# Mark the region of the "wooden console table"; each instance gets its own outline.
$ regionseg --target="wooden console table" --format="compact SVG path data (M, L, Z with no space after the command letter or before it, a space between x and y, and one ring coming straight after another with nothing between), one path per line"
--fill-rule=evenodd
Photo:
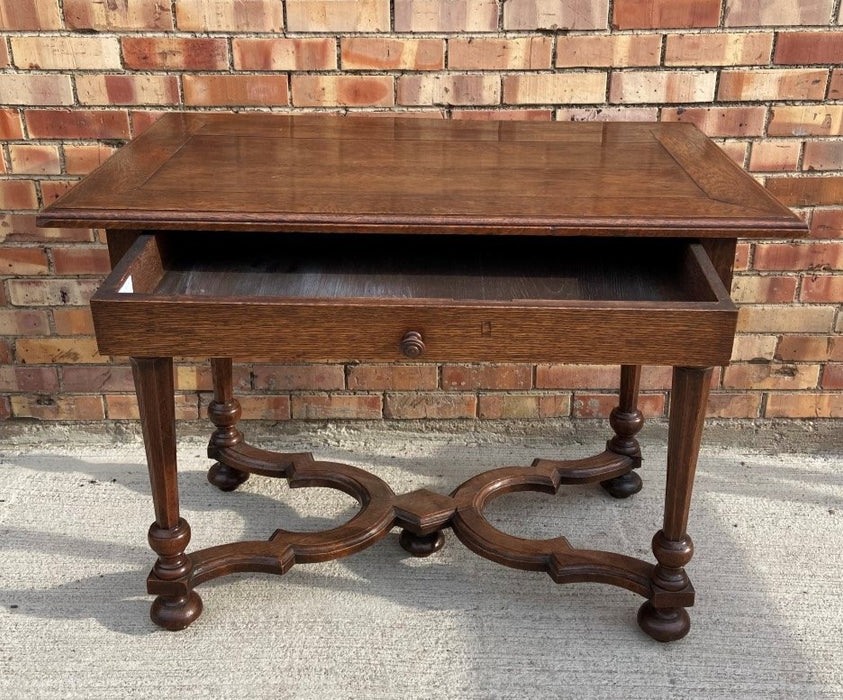
M39 225L105 227L114 270L90 302L101 354L132 357L155 510L148 541L158 557L148 580L154 622L168 629L183 629L201 614L197 584L240 570L284 574L293 564L323 561L360 552L400 526L402 547L419 557L439 550L447 527L472 551L509 567L546 571L556 582L593 581L621 586L646 598L637 618L643 631L662 642L686 635L694 591L685 570L694 549L686 527L712 366L728 364L738 315L728 293L737 238L802 236L806 227L692 126L686 124L457 122L406 119L262 114L169 114L39 215ZM256 361L576 362L620 365L620 400L609 421L614 432L602 454L584 460L536 459L532 465L494 469L469 479L448 496L424 490L397 495L379 478L353 466L317 461L308 453L276 454L249 446L237 426L241 408L232 392L232 358ZM320 486L338 489L358 499L362 509L349 522L326 532L304 533L276 530L267 541L236 542L187 553L191 529L179 514L173 386L173 356L210 356L214 380L209 481L223 490L233 490L252 474L287 478L291 487ZM664 525L652 540L656 564L615 553L576 549L563 537L533 541L499 532L484 517L485 504L504 493L525 490L556 492L560 485L599 482L615 497L628 497L640 490L637 397L641 364L673 365Z

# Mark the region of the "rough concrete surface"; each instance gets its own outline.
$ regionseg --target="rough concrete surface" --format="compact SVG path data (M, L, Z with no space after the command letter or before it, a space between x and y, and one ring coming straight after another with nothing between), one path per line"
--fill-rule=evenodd
M144 580L153 558L144 537L153 516L141 443L128 431L118 440L71 441L72 430L42 428L39 441L7 438L0 453L0 530L4 547L0 587L0 698L145 698L150 697L311 698L843 698L843 525L843 459L840 455L770 454L707 446L701 456L689 530L697 545L689 570L698 594L689 637L665 646L639 632L634 618L641 599L628 591L596 584L555 585L546 574L510 570L476 556L448 534L445 549L429 559L412 559L397 544L397 532L360 554L330 563L296 566L283 577L247 574L220 579L198 587L206 611L190 629L172 634L158 629L149 620ZM356 429L332 426L282 435L274 446L293 451L311 449L317 457L370 468L400 493L422 487L447 492L478 470L528 462L535 456L584 456L602 449L599 440L587 444L533 435ZM574 545L609 549L650 559L649 541L660 525L666 447L661 432L643 433L645 490L629 500L615 502L595 486L564 487L558 496L515 492L492 502L487 515L501 530L527 537L567 536ZM236 493L221 494L205 481L204 441L190 436L179 443L182 510L193 529L192 549L237 539L266 537L276 528L324 529L350 518L357 506L348 495L320 488L289 490L283 481L254 477Z

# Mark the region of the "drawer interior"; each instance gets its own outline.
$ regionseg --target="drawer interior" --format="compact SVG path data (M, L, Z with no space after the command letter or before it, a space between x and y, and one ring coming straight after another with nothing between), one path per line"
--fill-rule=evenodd
M495 303L518 302L622 302L715 303L728 301L728 295L701 245L680 239L629 239L407 235L336 236L313 234L262 235L203 232L168 232L141 236L105 283L103 291L172 298L329 300L354 299L436 300Z

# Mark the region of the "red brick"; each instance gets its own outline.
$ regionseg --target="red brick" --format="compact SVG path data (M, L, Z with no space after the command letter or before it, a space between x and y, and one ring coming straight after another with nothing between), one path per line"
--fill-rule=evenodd
M87 0L64 0L63 4L66 24L69 29L91 29L99 31L122 30L141 30L145 29L163 31L173 30L174 26L170 3L168 0L120 0L116 2L111 0L107 2Z
M843 417L843 393L814 393L808 394L784 393L770 395L767 402L765 417L771 418L775 417L796 418L838 418Z
M204 363L200 365L188 365L178 364L175 369L175 381L176 389L180 391L211 391L213 387L212 371L209 363ZM242 396L251 391L251 379L249 367L237 364L233 366L232 382L233 390L236 397Z
M132 395L106 395L107 417L111 420L137 420L139 416L136 397ZM197 420L198 416L198 403L196 395L177 395L175 397L175 416L177 420Z
M171 76L130 75L87 75L76 75L76 83L79 102L86 105L101 105L178 104L180 100L177 77Z
M7 282L9 297L12 304L18 306L42 306L87 305L91 296L96 290L98 284L97 280L51 279L38 280L20 279L14 279Z
M473 74L436 74L414 75L401 75L398 84L398 104L415 105L488 105L500 103L500 79L495 75Z
M563 417L569 416L571 411L571 401L569 395L554 394L548 395L497 393L479 395L478 414L481 419L541 419Z
M814 210L811 223L811 233L813 238L843 238L843 209L835 209L819 210Z
M715 27L719 25L721 0L615 0L612 26L619 29L681 28Z
M62 21L57 0L0 0L0 26L5 30L37 30L41 29L54 30L62 28Z
M11 63L9 62L11 61L7 45L4 40L3 42L0 42L0 69L4 69L10 67Z
M287 30L293 32L369 32L388 31L390 27L390 0L286 0Z
M757 393L741 392L734 393L722 392L715 392L710 394L708 402L706 415L710 418L756 418L760 415L761 395Z
M10 419L12 414L10 399L6 396L0 396L0 421L4 421Z
M803 100L821 100L825 96L828 73L824 70L808 70L792 69L775 70L766 69L762 70L725 70L721 72L718 94L718 100L723 101Z
M453 109L451 112L451 118L455 120L468 120L483 121L487 120L500 121L505 121L509 120L518 121L551 121L554 113L551 109Z
M332 38L272 38L270 39L234 39L232 44L233 48L234 67L239 70L271 71L314 70L329 70L337 68L336 53L336 40Z
M11 364L12 360L12 354L10 342L1 338L0 339L0 364Z
M478 70L549 69L551 65L551 51L552 45L550 37L525 37L508 39L502 38L473 38L449 40L449 68L459 70Z
M775 140L753 142L749 166L752 171L757 172L780 171L793 171L797 169L802 142L798 140Z
M779 341L775 355L776 359L781 361L824 362L829 360L838 361L843 361L843 338L831 336L818 336L784 335Z
M393 78L389 76L309 75L293 75L291 79L292 91L292 101L295 106L394 106L394 93Z
M653 122L658 120L658 107L611 107L599 106L590 108L563 108L556 110L557 121L631 121Z
M46 335L50 333L49 321L46 312L42 311L0 309L0 335L7 336L40 335Z
M39 105L69 105L74 103L70 76L61 75L21 74L0 74L0 94L4 103L30 106Z
M289 420L291 416L291 402L288 396L275 395L273 396L244 396L239 398L242 412L242 418L246 420Z
M532 384L532 369L530 365L496 364L483 364L479 365L442 365L442 388L450 390L471 390L482 389L505 390L530 389Z
M327 391L344 389L345 384L344 373L342 365L255 365L252 370L254 377L255 389L259 391L283 391L320 390Z
M508 104L569 104L602 103L605 98L606 76L603 72L591 72L587 73L539 74L523 74L505 75L503 81L503 103Z
M545 389L617 389L620 379L620 372L617 367L605 365L573 365L539 364L536 368L536 388ZM642 371L641 388L645 390L656 390L669 388L671 380L671 371L669 367L644 367Z
M665 66L694 66L721 65L726 66L749 65L766 65L770 59L774 35L768 31L763 33L718 33L696 34L671 34L666 37Z
M843 390L843 364L829 364L825 366L822 375L821 384L821 388L825 390Z
M12 415L17 418L33 418L43 420L81 421L95 421L104 419L104 414L102 398L98 396L46 395L39 396L11 396Z
M784 243L756 244L753 267L759 270L830 270L843 269L843 244L835 243Z
M461 393L407 392L409 393L393 393L387 394L383 412L384 417L390 419L446 419L475 418L477 401L475 394Z
M828 32L782 32L778 35L778 39L774 55L774 64L839 64L843 55L843 34L839 31L830 31Z
M496 31L498 24L498 5L496 0L394 0L394 26L396 32L473 32Z
M816 389L819 377L819 365L813 364L771 364L733 364L726 368L723 379L723 388L755 390L770 389L775 390Z
M344 69L385 70L397 69L416 70L440 70L444 68L445 42L440 39L401 39L380 37L376 38L358 37L349 37L341 39L341 60Z
M829 23L833 0L788 0L783 2L776 0L726 0L725 26L813 25L825 25Z
M347 381L349 390L389 390L394 391L436 389L438 384L438 374L436 366L428 364L422 365L391 364L377 365L364 365L349 366Z
M829 84L828 98L835 100L843 99L843 69L837 68L832 71L831 78Z
M78 307L76 308L56 308L52 310L56 333L63 336L74 335L94 335L93 322L89 307Z
M13 210L37 209L38 203L34 182L27 180L5 180L0 182L0 209Z
M143 111L136 111L130 112L131 129L133 136L138 136L160 119L164 112L147 110Z
M62 368L62 384L64 392L79 393L122 392L130 392L134 390L132 372L129 367L113 366L103 366L77 367L70 366Z
M611 74L610 103L650 103L709 102L713 100L716 80L716 73L712 71L616 71Z
M23 134L21 116L19 111L14 109L0 109L0 139L8 140L23 139Z
M381 420L383 411L382 395L378 394L349 395L345 394L299 394L291 396L291 416L295 419L374 419Z
M803 280L802 287L800 294L800 300L804 302L822 302L843 303L843 276L839 275L835 276L823 275L807 277Z
M53 367L24 367L0 366L0 391L25 392L53 392L59 389L57 370Z
M507 0L503 4L503 29L508 30L530 30L541 29L562 30L605 29L608 25L608 0L567 0L563 3L556 0Z
M100 111L78 110L74 111L54 110L34 110L26 110L25 117L30 138L55 139L125 139L129 137L128 115L124 110L108 111Z
M557 37L556 67L615 67L654 66L660 63L661 35L636 35L588 36L575 35ZM528 69L533 66L523 66Z
M783 203L792 206L829 205L836 205L843 204L843 176L825 176L823 177L782 178L768 178L766 185L767 189Z
M54 146L49 146L33 144L11 144L9 150L12 172L19 174L57 174L61 172L61 165L58 148Z
M54 247L52 251L55 271L59 275L78 275L107 274L110 270L108 254L105 248L78 247L68 248L62 248Z
M788 106L773 106L771 112L772 116L768 128L768 135L773 136L796 136L800 137L812 135L825 136L835 136L843 132L843 105L835 105L820 104L816 105Z
M228 105L238 106L243 105L262 106L287 105L289 101L286 75L185 75L183 80L185 104L203 106Z
M283 30L282 4L276 0L249 0L249 2L231 2L231 0L177 0L175 7L176 13L176 22L179 30L205 32L231 31L252 32L279 32Z
M795 276L742 276L735 276L732 288L732 294L735 301L739 303L788 303L793 301L795 296L797 281Z
M44 248L18 248L2 247L0 251L0 275L43 275L49 273L49 266Z
M619 400L617 394L605 394L575 393L573 403L573 416L580 418L606 418L617 405ZM640 394L638 402L638 407L646 418L651 418L663 416L665 407L665 394Z
M805 151L803 161L803 168L806 170L843 170L843 141L808 141L805 146Z
M218 38L131 37L123 37L121 41L125 68L136 69L210 70L219 70L228 68L228 50L226 40Z
M46 205L57 199L68 191L77 184L78 180L45 180L40 183L42 198L42 202Z
M749 143L745 141L739 141L732 140L728 141L718 141L716 142L721 150L732 160L737 164L742 167L744 166L749 146Z
M16 214L0 213L0 241L15 242L44 241L60 240L65 241L93 241L93 234L92 229L78 228L42 228L36 227L34 214Z
M91 145L79 145L65 144L63 148L65 157L65 166L67 174L72 175L85 175L89 173L100 165L115 152L115 148L101 144Z
M662 110L662 120L670 122L675 121L693 123L702 131L712 137L758 136L763 133L766 110L764 106L756 107L712 107L690 108L680 109L666 108Z
M18 362L26 364L94 364L103 363L108 360L98 354L95 339L76 337L74 338L30 338L18 339L15 348L15 355Z

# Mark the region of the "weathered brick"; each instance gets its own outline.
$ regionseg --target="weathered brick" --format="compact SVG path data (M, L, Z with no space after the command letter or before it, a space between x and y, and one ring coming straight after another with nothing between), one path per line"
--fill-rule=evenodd
M231 2L231 0L177 0L175 7L176 11L176 22L179 30L205 32L229 31L252 32L279 32L283 30L282 4L276 0L250 0L246 2Z
M241 39L235 38L232 43L234 67L239 70L273 71L314 70L330 70L337 68L336 51L336 40L332 38L297 38Z
M556 111L556 121L632 121L653 122L658 120L658 107L613 107L601 106L590 108L561 108Z
M843 238L843 209L830 209L826 210L815 210L812 217L811 226L811 233L813 238Z
M53 247L52 252L56 275L78 275L107 274L110 270L109 258L106 248L78 247L67 248Z
M62 20L57 0L0 0L0 26L5 30L56 30L62 28Z
M49 273L49 263L44 249L31 247L17 248L5 247L0 249L0 275L43 275Z
M615 0L612 26L619 29L677 28L715 27L719 25L721 0Z
M785 364L771 363L769 364L733 364L726 368L723 378L723 387L729 389L781 390L812 389L817 387L819 376L819 365L813 364Z
M15 355L18 362L28 364L94 364L103 363L108 360L98 354L95 340L91 338L73 337L75 338L26 338L18 339L15 348Z
M200 365L190 365L178 364L175 369L175 385L177 391L211 391L213 387L212 371L209 363L204 363ZM251 378L248 366L238 364L233 366L232 377L232 385L235 396L240 397L251 391Z
M7 336L40 335L47 335L50 331L48 318L46 312L42 311L22 310L12 310L0 309L0 335Z
M538 29L569 30L605 29L608 25L608 0L566 0L562 3L558 0L507 0L503 5L503 29L508 30L533 30Z
M396 32L473 32L496 31L498 24L498 5L496 0L394 0L394 24Z
M246 420L289 420L291 417L291 402L288 396L275 395L273 396L244 396L239 399L242 411L242 418Z
M72 175L85 175L89 173L104 162L115 152L115 148L103 144L89 145L82 145L64 144L63 148L65 159L65 166L67 174Z
M0 182L0 209L13 210L37 209L38 203L34 182L27 180L4 180Z
M391 70L395 69L410 70L440 70L444 68L445 43L442 39L402 39L382 37L375 38L361 37L344 37L341 41L341 57L343 69L352 70Z
M843 361L843 338L832 336L819 336L785 335L780 338L775 355L775 359L783 361L824 362L828 360Z
M774 63L781 64L839 64L843 55L843 34L839 31L831 31L827 32L783 32L779 34L774 57Z
M0 366L0 391L25 392L54 392L59 389L58 376L56 369L52 367L24 367Z
M739 275L734 278L732 289L732 296L737 303L788 303L794 300L798 278L794 276L755 276Z
M739 392L716 392L709 395L706 414L710 418L756 418L760 415L761 397L759 393Z
M477 397L473 394L465 393L411 392L403 393L387 393L383 411L385 419L447 419L474 418L476 414Z
M764 0L726 0L725 21L726 26L824 25L829 24L833 0L789 0L785 2Z
M70 366L62 368L62 385L64 391L74 393L129 392L134 390L133 378L131 368L123 366L105 366L77 367Z
M81 104L92 105L109 105L178 104L180 100L177 78L173 76L147 75L95 75L85 74L76 76L77 93Z
M442 370L442 388L450 390L472 390L481 389L506 390L529 389L532 383L532 369L530 365L522 364L482 364L480 365L443 365Z
M1 41L0 44L0 69L4 69L10 67L11 63L10 55L8 51L8 47L5 41Z
M821 100L825 96L828 73L824 70L792 70L767 70L725 70L721 72L718 94L718 100L723 101L799 100Z
M749 166L750 170L755 172L778 171L792 171L797 169L802 142L798 140L775 140L753 142Z
M610 91L610 103L665 103L688 102L709 102L713 100L716 80L716 73L712 71L616 71L612 73Z
M803 281L799 299L804 302L808 302L843 303L843 276L822 275L806 277Z
M760 243L756 245L753 263L754 268L760 270L828 270L843 269L843 244L835 242L831 243L786 243Z
M838 100L843 98L843 69L837 68L832 71L831 78L829 83L828 98Z
M760 106L750 107L710 107L688 108L662 108L662 120L668 122L674 121L692 123L710 137L758 136L763 134L766 111L766 107Z
M255 389L259 391L287 391L318 390L327 391L344 389L345 383L344 373L342 365L255 365L252 370L254 377Z
M93 241L93 233L91 229L79 228L40 228L35 225L35 217L33 213L23 214L0 213L0 242L51 241L55 240L72 241Z
M64 194L77 184L78 180L42 180L40 186L43 203L46 205L54 201Z
M541 389L615 389L619 386L620 376L619 370L616 366L600 365L575 365L539 364L536 368L536 376L535 387ZM641 388L645 390L657 390L669 388L671 381L671 368L649 366L642 369L641 382Z
M843 393L814 393L804 394L784 393L771 394L768 399L765 412L765 417L772 418L776 417L793 418L838 418L843 417Z
M122 30L152 30L165 31L174 29L170 0L64 0L63 4L66 24L69 29L91 29L99 31Z
M98 396L48 395L32 396L11 396L12 413L15 418L33 418L43 420L82 421L94 421L101 420L105 417L102 398Z
M450 39L448 44L449 68L459 70L478 70L547 69L551 67L551 55L552 43L550 37L539 36L518 38L470 38Z
M28 36L10 38L14 65L23 69L69 70L92 69L117 69L121 68L119 46L117 38L103 37Z
M777 336L773 335L755 334L739 334L736 335L731 358L733 362L768 362L774 358L777 341Z
M294 32L369 32L388 31L390 26L390 7L389 0L287 0L286 5L287 29Z
M652 66L660 64L661 35L647 35L583 36L580 35L557 37L556 67L619 67Z
M834 322L836 308L832 306L797 306L765 305L763 306L744 306L739 310L737 330L741 332L774 333L829 333Z
M0 139L8 140L23 139L23 134L21 116L19 110L9 109L0 109Z
M483 419L541 419L563 417L569 416L571 411L571 400L569 394L535 395L537 394L481 393L478 400L478 416Z
M438 373L435 365L380 364L376 365L364 364L349 367L347 378L349 390L388 390L392 391L436 389L438 384Z
M607 76L601 72L590 72L588 73L536 74L504 75L503 83L504 90L503 101L507 104L583 104L604 102Z
M573 416L579 418L607 418L613 409L618 406L619 397L615 394L577 393L573 396L572 412ZM640 394L637 406L647 419L664 415L665 403L665 394Z
M291 397L291 417L297 419L381 419L383 410L382 396L378 394L359 394L355 395L341 394L296 394Z
M843 170L843 141L811 141L806 142L803 162L803 168L807 170Z
M824 176L822 177L781 178L768 178L766 185L767 189L783 203L792 206L829 205L838 205L843 204L843 176Z
M31 144L10 144L9 150L12 172L19 174L57 174L61 172L61 165L58 148L54 146Z
M128 114L123 110L93 111L77 110L73 111L55 110L25 110L25 116L27 127L31 138L54 139L124 139L129 138Z
M29 105L68 105L74 103L70 77L63 75L12 74L0 74L0 100L6 104Z
M451 118L455 120L494 121L505 121L509 120L518 121L552 121L553 113L552 109L515 109L503 108L501 109L455 109L451 110Z
M473 74L436 74L414 75L402 75L398 82L398 104L415 105L439 104L450 105L487 105L500 103L500 80L496 75Z
M9 297L12 304L18 306L61 306L68 305L75 306L88 304L90 297L96 290L98 283L94 280L64 280L56 279L34 280L22 279L7 281Z
M665 65L672 66L696 66L721 65L726 66L749 65L766 65L770 59L773 42L773 35L770 31L761 33L719 33L697 34L673 34L666 36Z
M293 75L291 79L292 93L292 103L297 106L394 106L394 89L392 76L306 75Z
M90 309L87 307L55 308L52 311L55 329L58 335L94 335L93 321L91 316Z
M843 105L815 104L817 105L785 106L772 106L772 114L768 128L768 135L773 136L804 136L815 135L819 136L838 135L843 131Z
M151 70L160 69L187 70L220 70L228 67L228 47L225 39L217 38L134 37L122 37L121 42L126 68Z
M823 370L820 385L823 390L843 390L843 364L827 364Z
M228 105L236 106L243 105L263 106L278 105L287 105L289 101L286 75L185 75L183 79L185 105L203 106Z
M131 129L133 136L138 136L160 119L166 112L150 110L143 111L134 111L130 112L130 119Z
M137 420L139 416L136 396L132 395L125 395L115 394L105 396L107 411L107 417L111 420ZM177 420L197 420L198 416L198 403L196 395L186 395L178 394L174 396L175 408L175 416Z

